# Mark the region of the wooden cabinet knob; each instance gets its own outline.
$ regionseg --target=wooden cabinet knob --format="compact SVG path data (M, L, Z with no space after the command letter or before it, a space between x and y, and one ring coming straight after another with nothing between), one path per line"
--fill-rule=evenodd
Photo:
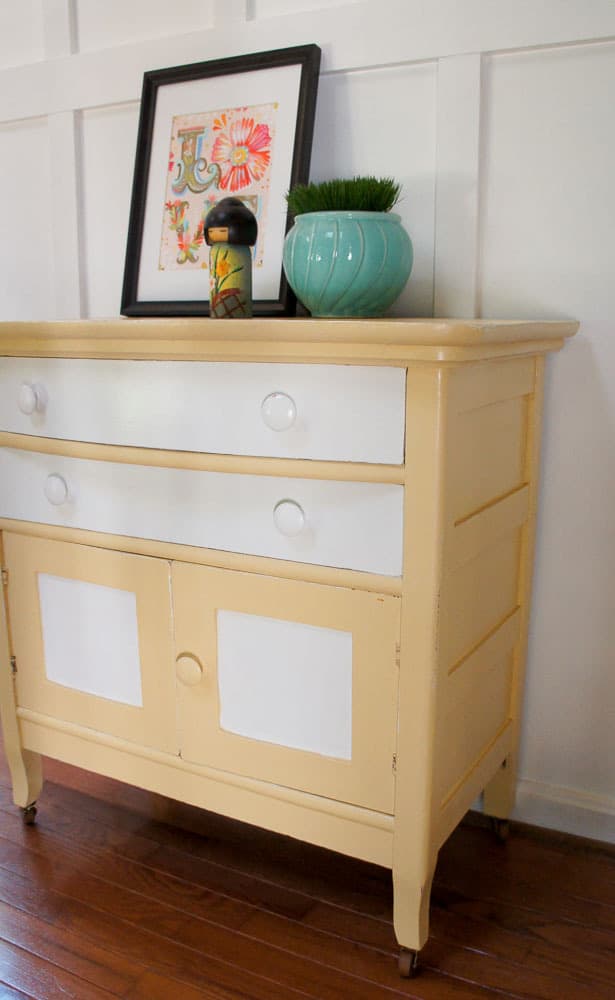
M194 686L201 682L204 673L202 665L198 659L191 654L185 653L177 657L176 662L176 674L179 681L186 686Z

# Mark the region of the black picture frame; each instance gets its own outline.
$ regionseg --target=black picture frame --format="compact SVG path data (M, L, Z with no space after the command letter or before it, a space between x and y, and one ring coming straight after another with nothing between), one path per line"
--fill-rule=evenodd
M246 74L246 99L239 102L238 107L250 104L250 73L266 70L274 73L287 67L298 67L299 73L292 151L284 146L285 163L290 163L290 171L284 171L283 193L278 180L278 194L274 208L283 214L283 220L276 216L276 228L282 240L272 237L269 250L276 265L278 253L280 262L278 292L259 299L255 280L253 311L254 316L282 316L295 314L296 300L286 280L281 264L283 240L291 222L284 202L280 207L279 200L291 186L308 181L321 53L317 44L299 46L220 59L151 71L144 73L120 312L128 317L209 316L209 278L202 273L203 298L190 294L185 298L173 291L171 277L163 295L152 294L139 289L147 233L155 231L155 213L158 212L160 233L166 204L153 200L154 183L152 179L156 165L152 157L153 136L163 133L164 121L157 122L163 89L178 84L195 83L199 100L202 82L203 112L218 112L218 107L208 107L208 89L216 78ZM150 285L156 287L167 278L159 262L155 269L151 262L147 265L151 274ZM155 182L157 191L162 183L168 185L167 171L171 170L167 155L163 166L157 165L164 173L164 182L157 171ZM154 238L150 238L151 249L147 250L148 260L153 259ZM284 142L289 136L276 135L276 143ZM269 284L273 287L277 273L277 265ZM240 82L235 79L231 84L237 90ZM236 193L227 189L220 196ZM292 111L287 112L288 123L292 118ZM283 79L281 73L278 79L282 87Z

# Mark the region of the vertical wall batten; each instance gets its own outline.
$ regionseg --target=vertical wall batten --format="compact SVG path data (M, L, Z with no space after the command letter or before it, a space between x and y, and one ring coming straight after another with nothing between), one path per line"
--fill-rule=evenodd
M481 54L469 54L446 58L438 60L437 142L434 280L434 316L471 318L476 316L478 227L479 159L481 87Z
M54 59L72 54L77 51L77 32L75 0L40 0L43 24L45 51L46 59Z
M49 209L52 214L51 232L53 255L52 259L55 318L62 319L80 318L83 314L82 291L82 261L80 229L80 157L78 145L78 110L57 112L48 116L51 197ZM73 55L76 47L76 29L74 0L42 0L45 48L47 60Z
M214 0L214 28L248 20L249 16L249 0Z

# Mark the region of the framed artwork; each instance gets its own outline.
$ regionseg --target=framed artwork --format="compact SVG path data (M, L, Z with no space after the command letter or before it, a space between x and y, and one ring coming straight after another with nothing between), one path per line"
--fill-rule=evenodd
M256 216L259 234L253 252L253 315L287 315L295 311L295 300L282 271L283 242L289 223L285 194L291 186L308 180L320 58L319 46L309 45L205 62L147 72L144 77L122 295L121 313L128 316L203 316L209 314L209 249L204 239L204 218L218 201L231 195L241 199Z

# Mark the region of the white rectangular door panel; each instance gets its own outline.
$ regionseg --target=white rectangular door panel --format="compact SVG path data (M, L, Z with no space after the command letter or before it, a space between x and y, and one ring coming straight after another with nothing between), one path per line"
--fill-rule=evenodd
M133 706L142 707L143 702L138 634L136 594L129 591L47 574L38 574L38 583L46 674L48 680L72 689Z
M220 725L224 730L254 739L347 760L352 757L352 633L345 631L218 609L217 618Z

